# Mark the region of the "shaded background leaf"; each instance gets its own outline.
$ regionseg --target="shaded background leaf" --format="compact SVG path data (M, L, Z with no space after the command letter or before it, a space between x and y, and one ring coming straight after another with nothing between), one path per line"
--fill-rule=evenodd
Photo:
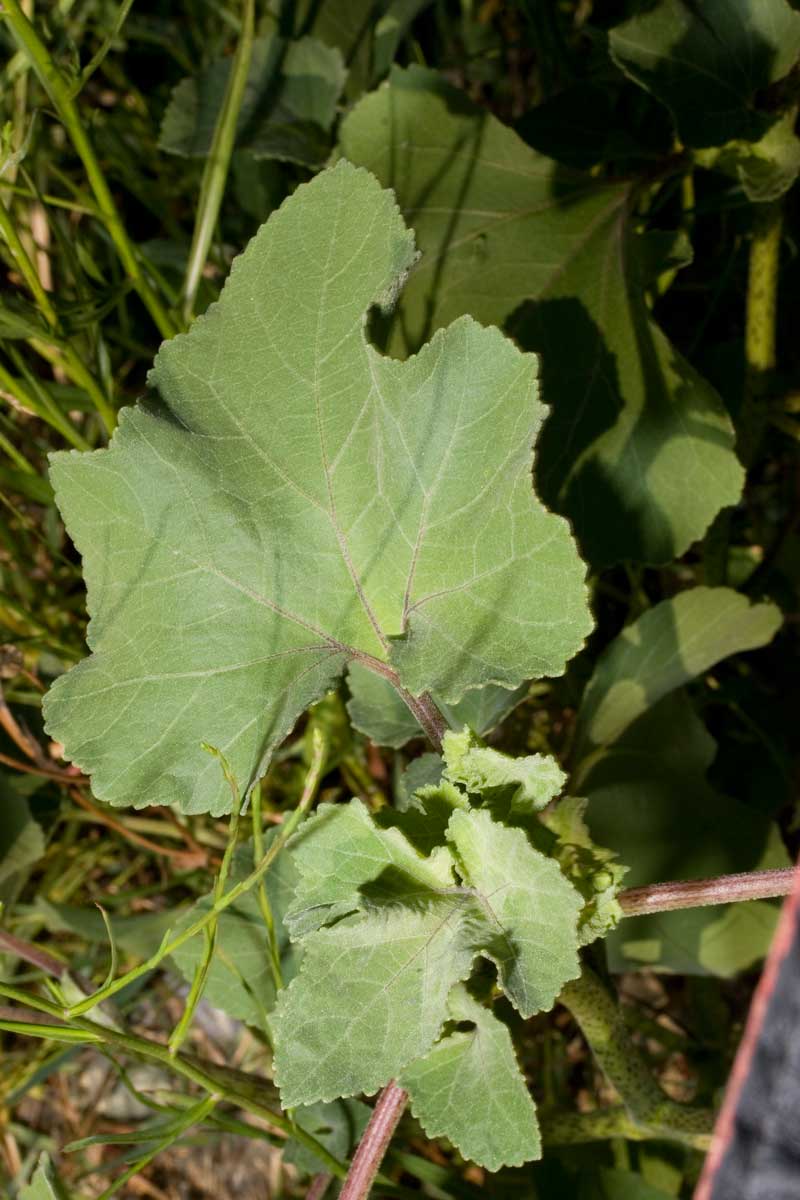
M387 334L393 352L411 352L435 329L466 311L487 322L505 322L522 345L542 354L543 397L553 410L543 432L536 479L546 502L571 518L584 554L597 566L627 559L658 563L668 561L701 536L719 509L738 500L744 475L733 450L733 428L714 389L684 360L653 321L645 297L649 256L630 219L631 184L610 183L570 170L528 148L517 135L435 73L413 68L392 71L389 83L363 99L342 122L340 153L366 166L397 192L399 203L416 230L422 256L403 293Z

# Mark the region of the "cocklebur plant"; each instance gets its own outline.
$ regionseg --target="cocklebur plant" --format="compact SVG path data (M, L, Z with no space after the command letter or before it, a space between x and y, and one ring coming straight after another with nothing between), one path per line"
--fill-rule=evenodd
M271 755L303 710L333 686L349 664L389 682L444 757L388 822L359 802L323 806L295 837L288 854L298 881L282 921L302 950L268 1020L275 1047L275 1078L286 1108L373 1092L397 1076L424 1124L490 1168L522 1163L540 1152L533 1105L514 1057L508 1032L469 984L478 963L493 963L499 988L525 1018L551 1006L567 980L578 976L579 924L594 904L592 937L616 920L612 904L598 925L595 899L587 900L564 873L556 851L564 844L536 815L563 788L564 776L547 756L514 760L480 744L470 731L446 732L442 712L478 687L512 692L527 679L558 674L591 629L583 569L566 521L541 507L531 488L532 446L545 410L536 395L536 363L496 330L464 317L441 332L411 360L383 358L368 344L364 322L371 305L385 303L417 258L412 237L388 193L365 171L343 162L302 187L275 213L233 269L219 302L187 334L165 343L151 377L161 396L125 413L107 450L54 456L51 475L69 531L83 556L91 614L90 657L58 680L46 699L46 724L101 796L112 804L170 804L187 811L235 812L263 773ZM489 1105L494 1116L482 1126L468 1114L483 1105L481 1089L502 1100ZM198 969L204 981L212 944Z
M592 629L584 571L568 523L541 505L532 488L532 448L546 410L537 396L537 360L494 329L463 315L403 362L380 355L365 334L370 308L390 303L416 260L414 241L389 193L368 172L342 161L295 190L235 263L220 299L188 331L163 345L150 378L158 395L125 412L107 449L53 455L52 478L67 528L83 557L88 592L90 657L58 679L45 700L47 727L104 800L119 806L171 805L185 813L231 814L231 837L216 888L140 967L84 998L61 996L63 1017L79 1020L169 955L192 983L185 1013L168 1046L174 1063L201 994L260 1028L274 1050L274 1079L294 1130L318 1106L384 1089L400 1113L405 1097L430 1137L444 1136L490 1171L539 1157L541 1143L534 1104L496 1001L502 994L523 1019L550 1008L568 984L581 1007L580 947L612 930L622 914L617 898L625 870L612 851L595 842L583 800L558 799L567 777L549 755L508 758L478 737L515 704L526 681L559 674ZM437 752L412 761L398 787L396 807L372 812L360 799L324 805L303 823L315 786L269 843L235 848L241 816L274 751L304 711L335 687L347 670L355 723L401 743L421 730ZM652 1101L644 1068L638 1081L650 1128L665 1136L705 1137L707 1113L697 1127ZM599 665L623 691L631 724L643 702L630 673L636 642L633 649ZM740 645L761 645L775 629L773 609L753 608ZM663 693L674 691L699 668L667 662ZM253 963L232 953L237 922L260 949ZM609 1077L630 1052L621 1035ZM591 747L575 770L591 776Z

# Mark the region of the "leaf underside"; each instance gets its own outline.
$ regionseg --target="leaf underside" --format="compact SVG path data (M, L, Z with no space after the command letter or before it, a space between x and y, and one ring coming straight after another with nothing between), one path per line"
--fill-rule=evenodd
M398 1081L409 1092L410 1107L430 1138L446 1136L467 1158L494 1172L505 1166L518 1166L541 1156L541 1145L535 1107L518 1066L508 1028L488 1009L475 1001L463 986L457 986L449 998L449 1012L454 1021L469 1023L473 1028L455 1031L439 1040L425 1056L404 1070Z
M582 567L565 521L541 508L531 490L531 447L544 412L536 397L536 363L495 330L462 318L404 363L382 357L366 342L364 317L373 303L390 303L416 255L394 200L368 173L343 162L299 189L265 225L233 268L220 300L185 334L163 344L150 378L162 399L123 411L119 428L106 450L52 455L52 479L68 529L84 559L93 655L57 681L44 702L48 731L65 745L65 756L91 774L96 795L115 805L173 804L188 812L227 812L231 798L217 763L200 748L203 741L224 752L243 791L257 779L300 713L334 685L350 660L392 671L414 695L432 689L447 702L489 682L512 689L528 678L559 674L590 629Z
M450 989L468 977L478 954L497 964L500 985L523 1017L551 1007L565 982L579 974L577 920L583 901L553 860L533 849L523 830L503 828L487 811L457 809L446 833L453 853L441 846L428 858L420 856L397 828L381 829L358 800L345 805L328 805L290 845L299 878L294 909L288 914L291 937L300 939L304 955L298 975L280 995L272 1024L275 1037L275 1076L285 1108L376 1090L430 1051L446 1020Z

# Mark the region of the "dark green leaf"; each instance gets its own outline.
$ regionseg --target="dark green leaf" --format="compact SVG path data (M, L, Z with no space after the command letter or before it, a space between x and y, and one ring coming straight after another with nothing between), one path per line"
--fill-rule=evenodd
M652 249L630 225L631 184L605 184L535 153L514 133L431 71L393 71L390 82L360 102L342 124L340 147L346 158L366 165L397 192L399 202L415 226L423 257L406 285L390 333L390 346L395 352L414 351L431 331L467 311L485 322L503 323L517 311L509 327L522 344L542 354L543 392L553 411L543 431L536 476L546 502L571 518L585 553L598 566L629 558L658 563L669 561L702 535L719 509L737 501L744 476L735 454L732 426L716 393L677 352L653 321L644 295Z
M591 770L581 786L589 800L587 820L593 838L616 851L629 870L624 884L634 886L677 879L704 878L726 873L787 866L791 864L776 826L764 815L714 791L704 778L717 748L681 690L665 697L636 721ZM606 941L609 965L615 972L646 967L684 973L729 976L754 964L768 949L780 909L766 900L626 918Z
M653 8L614 28L610 34L611 54L620 67L670 107L683 143L697 147L721 145L734 139L758 141L775 119L775 114L759 108L759 93L786 75L795 66L800 52L800 16L783 0L662 0Z

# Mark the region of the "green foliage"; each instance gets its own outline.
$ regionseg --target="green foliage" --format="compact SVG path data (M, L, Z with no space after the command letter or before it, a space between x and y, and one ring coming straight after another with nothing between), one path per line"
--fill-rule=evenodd
M239 111L235 145L258 159L279 159L319 167L327 155L327 135L335 116L337 103L347 75L340 53L313 38L303 38L288 44L278 37L255 38L243 102ZM231 67L230 59L220 59L200 73L177 84L163 118L159 142L163 151L188 157L207 157L222 106Z
M800 17L785 0L707 0L702 5L686 4L679 0L662 0L652 9L618 25L610 34L610 50L617 64L667 105L673 114L681 140L692 147L718 146L735 139L757 143L776 118L759 105L763 92L793 69L800 51Z
M353 726L365 734L378 745L399 748L415 737L423 736L420 725L389 680L354 662L348 668L347 680L350 697L347 707ZM449 705L435 695L436 704L455 728L466 725L480 734L491 733L525 696L528 690L526 685L513 690L490 684L484 687L468 691L459 702Z
M449 994L448 1013L457 1027L438 1041L425 1056L402 1071L399 1082L409 1092L411 1108L430 1138L445 1136L468 1158L495 1172L502 1166L518 1166L540 1156L541 1146L535 1107L518 1066L507 1027L459 985Z
M3 778L0 793L0 802L3 816L0 825L0 901L7 903L15 900L25 884L31 869L43 855L45 846L42 830L32 817L28 802L14 787L12 780Z
M630 917L626 887L788 866L798 827L795 753L800 553L796 498L800 352L785 305L796 284L799 15L787 0L626 0L507 5L445 0L294 0L32 5L2 0L0 111L0 758L1 1083L13 1180L0 1161L0 1192L28 1200L120 1194L135 1182L182 1194L185 1156L159 1155L191 1132L191 1151L210 1138L235 1191L248 1164L288 1199L340 1185L372 1111L369 1097L392 1077L411 1095L375 1188L465 1200L482 1196L646 1200L691 1194L752 990L738 974L764 957L779 911L773 900ZM86 1134L57 1158L62 1102L81 1112ZM95 1113L82 1081L101 1052L109 1075ZM624 1006L613 993L616 973L626 972ZM29 1102L47 1098L32 1130ZM261 1143L252 1156L231 1135Z
M92 593L91 658L55 684L47 699L47 726L73 760L92 773L97 794L116 804L179 803L185 811L226 811L231 799L215 762L208 763L200 742L222 747L243 790L251 787L301 711L328 689L350 659L393 666L401 683L416 695L431 688L454 701L468 688L495 681L513 688L530 675L557 674L589 629L581 566L565 523L542 509L529 493L530 445L540 421L532 363L498 333L463 318L408 364L378 357L363 337L363 315L370 302L387 303L414 259L413 243L390 197L366 174L343 164L295 193L240 259L220 302L185 336L164 344L151 377L169 406L130 410L107 451L55 458L52 470L59 503L82 555ZM263 409L262 381L268 378L272 421ZM220 492L219 481L236 465L236 482ZM112 551L101 522L117 530ZM302 275L297 272L298 246L304 246ZM177 637L172 612L183 614ZM479 637L480 655L468 650Z
M251 890L223 913L218 922L214 955L205 986L204 995L209 1002L234 1017L259 1028L268 1025L268 1015L274 1006L277 991L271 961L271 949L257 895ZM283 918L292 898L297 877L291 856L281 855L266 877L267 895L276 931L281 973L284 980L291 979L297 968L296 958L283 925ZM202 939L194 937L170 956L186 981L191 983L203 953ZM229 880L233 885L247 876L252 868L252 846L247 844L238 850L232 864ZM172 923L171 933L178 934L212 906L213 894L199 899L191 910Z
M714 790L705 779L717 747L681 690L665 697L631 725L588 772L581 785L589 800L587 823L594 839L616 851L629 870L625 886L636 886L668 879L706 878L728 873L791 866L791 862L777 829L768 816ZM765 900L743 904L709 907L630 918L608 938L607 951L611 968L620 971L642 966L691 974L732 975L756 962L767 951L780 909Z
M563 983L578 974L576 924L582 900L554 862L533 848L522 829L503 828L485 809L455 809L445 832L449 848L441 846L427 859L420 856L397 828L381 829L355 799L346 806L322 808L295 839L290 848L299 877L295 908L287 914L292 938L300 938L303 952L299 973L280 996L273 1024L276 1038L276 1078L286 1107L373 1091L429 1052L447 1019L452 988L468 977L478 954L496 963L500 985L524 1017L551 1007ZM506 1054L497 1055L497 1073L486 1076L488 1086L502 1089L509 1065ZM432 1120L428 1094L419 1101ZM460 1042L447 1043L447 1059ZM497 1149L483 1151L491 1159Z
M468 793L474 793L488 799L499 793L508 793L510 808L524 812L542 809L561 792L567 777L552 757L541 755L514 758L482 744L468 728L459 734L451 732L445 734L443 749L447 779L460 786Z
M635 196L630 186L566 170L557 162L534 152L513 132L431 72L414 68L393 71L390 82L361 101L342 123L339 146L346 157L369 168L396 193L414 227L423 258L404 289L388 342L393 350L415 350L431 332L467 311L484 322L510 322L520 344L542 354L542 386L553 412L543 432L537 478L544 500L571 518L584 553L598 566L629 558L662 563L682 553L703 532L720 508L738 500L743 475L733 450L733 431L717 394L677 352L652 319L646 301L648 244L630 218Z
M625 628L600 657L583 696L576 735L575 754L578 760L592 751L617 741L631 724L668 693L684 685L729 655L763 646L773 638L783 619L774 604L750 604L747 598L729 589L697 587L655 606Z
M49 1158L45 1153L41 1158L29 1186L23 1188L19 1195L19 1200L66 1200L66 1194L56 1176Z

